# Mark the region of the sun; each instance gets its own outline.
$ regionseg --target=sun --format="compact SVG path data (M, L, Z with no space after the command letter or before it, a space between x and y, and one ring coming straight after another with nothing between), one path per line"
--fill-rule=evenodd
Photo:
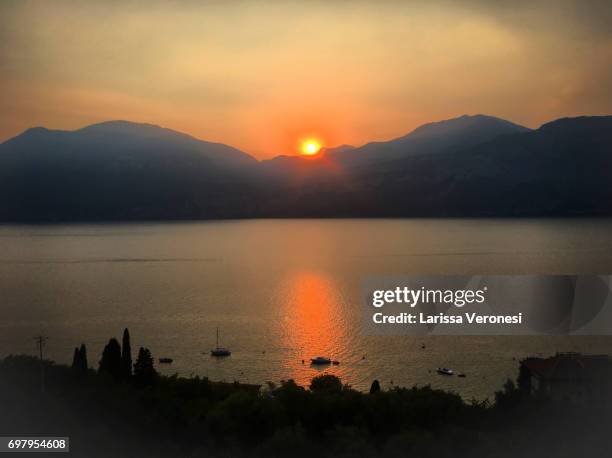
M304 155L313 155L317 154L320 150L321 149L321 145L319 141L313 139L310 139L306 140L302 143L301 150Z

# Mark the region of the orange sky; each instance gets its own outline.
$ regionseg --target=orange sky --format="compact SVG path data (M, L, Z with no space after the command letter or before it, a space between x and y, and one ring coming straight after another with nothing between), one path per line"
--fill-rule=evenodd
M32 126L71 129L114 118L159 124L203 139L231 144L259 158L298 153L298 139L314 135L328 146L344 143L357 144L401 136L422 123L467 114L486 113L533 127L561 116L612 113L612 42L610 2L580 1L517 1L511 6L493 6L487 1L382 2L298 1L203 2L197 1L156 2L134 1L83 2L63 1L9 1L0 3L0 137L2 141Z

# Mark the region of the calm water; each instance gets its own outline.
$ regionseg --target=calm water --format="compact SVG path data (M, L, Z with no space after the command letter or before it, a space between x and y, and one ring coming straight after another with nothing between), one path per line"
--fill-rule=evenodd
M367 337L360 334L360 283L368 275L436 274L612 273L612 221L572 220L259 220L228 222L46 226L0 226L0 355L36 352L33 336L43 333L49 337L46 355L59 362L71 361L73 347L83 342L88 346L90 364L97 364L103 346L112 335L120 338L124 327L130 327L133 347L148 346L156 357L173 357L172 366L158 366L163 373L198 374L213 379L257 383L292 378L304 385L320 371L300 362L321 354L339 359L342 365L325 369L360 389L367 389L375 377L385 386L427 384L456 391L468 398L490 396L508 377L515 377L519 357L568 350L612 353L612 338L493 337ZM232 357L219 361L208 356L218 326L222 331L222 343L232 349ZM468 373L466 379L441 377L432 372L440 365Z

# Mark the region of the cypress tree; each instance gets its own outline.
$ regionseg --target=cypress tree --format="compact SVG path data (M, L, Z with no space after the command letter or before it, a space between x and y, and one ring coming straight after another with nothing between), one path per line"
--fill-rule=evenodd
M142 386L151 385L154 383L157 376L157 372L154 368L153 361L150 351L146 348L140 347L137 359L134 365L134 379L137 384Z
M99 365L99 373L106 373L112 376L114 380L120 380L122 375L121 358L121 348L119 343L115 338L111 338L105 347Z
M130 337L129 332L126 327L123 334L122 344L121 363L122 371L122 375L123 379L128 380L132 375L132 359L131 352Z
M81 344L80 348L78 352L79 353L78 362L78 366L79 370L82 374L86 374L88 370L88 367L87 352L85 344Z
M370 389L370 394L372 394L380 392L381 390L380 384L378 380L376 378L372 383Z
M75 347L74 350L72 364L72 366L71 366L73 370L78 370L79 368L79 358L80 356L78 347Z

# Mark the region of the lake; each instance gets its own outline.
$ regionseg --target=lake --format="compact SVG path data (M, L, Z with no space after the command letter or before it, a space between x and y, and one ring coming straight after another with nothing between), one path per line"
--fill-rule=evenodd
M333 373L357 389L367 390L373 379L379 379L383 388L429 384L458 392L466 398L488 398L510 377L515 378L520 357L564 351L612 353L612 337L535 337L367 336L361 333L360 297L362 281L369 276L468 274L579 274L612 272L612 220L448 219L314 220L258 220L166 223L15 226L0 226L0 357L12 353L37 354L34 336L44 333L48 338L45 355L58 362L70 363L74 346L86 343L90 365L97 367L103 346L113 335L119 339L125 326L131 330L133 353L142 345L150 348L155 358L173 357L173 365L156 365L162 373L196 374L218 380L260 383L292 378L302 385L321 372ZM233 350L230 358L220 360L209 357L217 326L221 332L221 344ZM342 364L319 370L301 362L317 355L330 355ZM444 365L466 373L466 378L438 376L434 369Z

